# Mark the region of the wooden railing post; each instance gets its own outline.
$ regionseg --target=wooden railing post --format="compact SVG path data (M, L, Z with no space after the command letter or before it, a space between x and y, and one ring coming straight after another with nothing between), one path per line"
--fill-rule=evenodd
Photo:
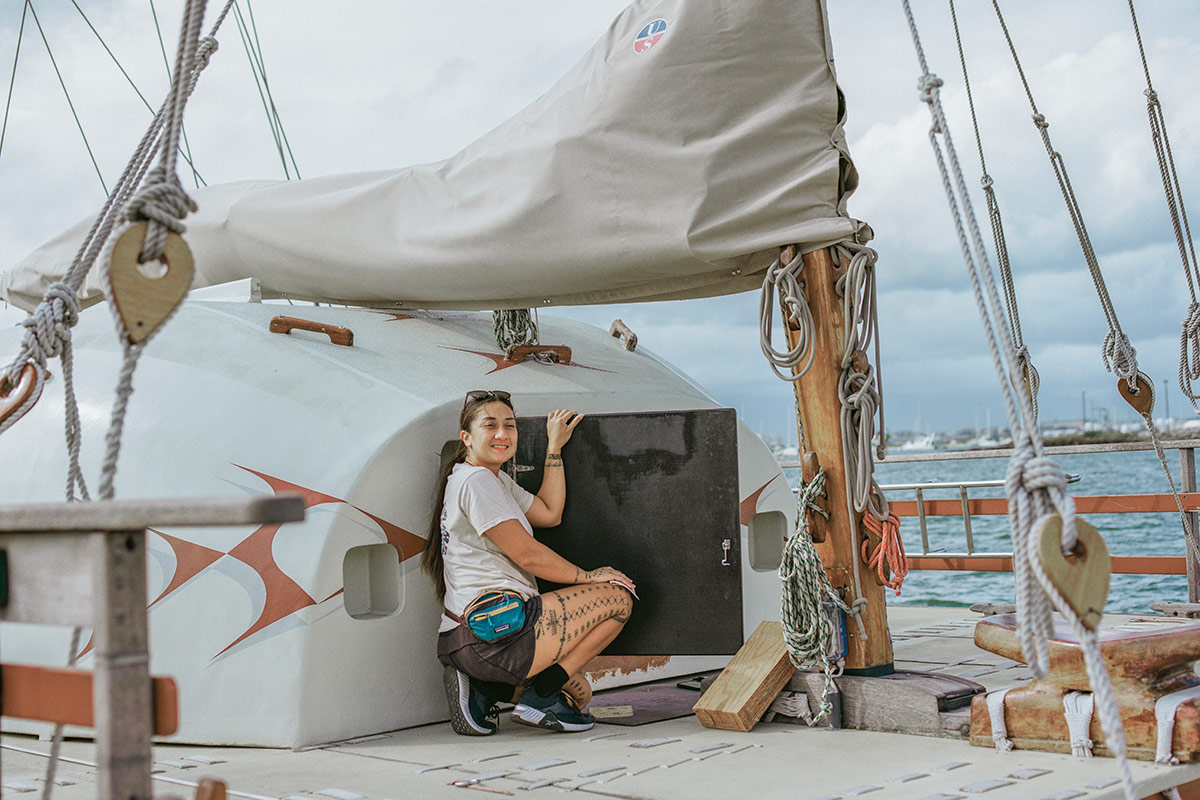
M834 589L844 589L847 603L855 599L855 568L859 571L861 590L868 603L861 616L867 634L865 640L853 619L846 619L848 649L845 665L847 674L888 674L892 672L893 653L887 626L884 593L864 564L857 565L856 528L860 523L859 518L850 516L845 499L847 476L844 469L844 449L841 427L841 407L838 390L842 369L840 364L845 342L843 301L834 287L843 271L830 250L823 249L803 255L802 278L814 325L814 358L808 373L794 384L800 424L799 438L805 452L814 452L825 473L827 500L823 505L829 512L827 539L815 545ZM795 347L798 335L789 322L786 326L789 346ZM789 261L795 251L786 247L781 257Z

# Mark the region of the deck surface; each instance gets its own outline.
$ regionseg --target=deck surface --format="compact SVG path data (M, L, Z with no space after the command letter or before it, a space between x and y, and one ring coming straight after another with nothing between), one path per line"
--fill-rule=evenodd
M584 797L685 799L704 798L788 798L794 800L848 800L862 796L900 800L965 800L983 795L987 800L1096 799L1122 797L1114 761L1023 751L1002 754L958 740L861 731L820 729L764 722L747 734L708 729L691 717L633 727L598 724L592 731L574 735L547 733L513 724L503 715L498 735L481 738L457 736L443 723L300 751L163 745L155 747L155 794L190 798L200 777L215 777L227 782L231 797L361 800L470 797L466 792L551 798L572 790ZM944 672L978 681L990 689L1019 684L1030 676L1023 666L974 648L972 637L976 615L959 608L890 607L889 611L897 668ZM42 788L49 743L30 736L4 735L0 755L2 797L31 797ZM65 800L95 797L92 743L65 741L53 796ZM1171 767L1135 761L1130 764L1144 796L1164 787L1200 778L1200 765ZM1104 625L1137 630L1180 623L1170 618L1148 617L1107 617ZM490 775L471 788L451 786L455 780Z

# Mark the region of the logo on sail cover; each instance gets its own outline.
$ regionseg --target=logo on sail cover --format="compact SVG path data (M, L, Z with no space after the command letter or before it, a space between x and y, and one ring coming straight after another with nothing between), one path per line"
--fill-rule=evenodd
M648 51L658 43L664 37L667 27L667 22L660 18L648 23L637 35L633 46L636 53L644 53Z

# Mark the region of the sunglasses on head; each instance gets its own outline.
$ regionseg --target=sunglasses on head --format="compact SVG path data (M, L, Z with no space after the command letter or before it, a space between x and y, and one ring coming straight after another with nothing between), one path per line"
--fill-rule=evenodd
M511 393L500 390L474 390L467 392L464 402L464 409L471 402L480 402L499 401L511 406Z

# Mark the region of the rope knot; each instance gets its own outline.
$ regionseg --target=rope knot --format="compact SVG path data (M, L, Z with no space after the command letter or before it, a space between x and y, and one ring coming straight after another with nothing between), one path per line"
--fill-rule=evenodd
M1031 493L1038 490L1047 490L1056 489L1065 492L1067 485L1066 475L1054 460L1047 456L1031 457L1020 466L1020 485Z
M212 36L208 36L200 39L198 43L195 55L195 63L193 69L198 72L201 71L207 67L212 55L219 49L219 42Z
M1149 88L1144 91L1144 94L1147 98L1149 106L1159 106L1160 104L1156 90Z
M980 181L982 189L986 191L992 188L994 184L993 178L985 172Z
M918 79L918 88L921 100L926 103L932 103L937 93L937 90L945 84L939 77L931 73L926 73Z
M1111 329L1104 339L1102 347L1102 355L1105 366L1108 371L1127 381L1131 389L1135 386L1138 369L1136 351L1130 343L1127 336L1122 332Z
M167 176L161 168L156 167L148 175L142 188L130 202L124 215L130 222L157 222L174 232L181 233L186 229L181 220L189 213L197 209L195 202L188 196L176 178Z
M70 330L78 321L80 307L77 292L66 283L60 281L51 285L33 314L21 322L26 331L19 363L22 367L25 361L30 360L43 367L49 359L57 357L70 347L71 336Z
M1032 117L1034 123L1039 129L1044 131L1049 128L1049 123L1044 115L1040 113L1036 113L1032 115Z

